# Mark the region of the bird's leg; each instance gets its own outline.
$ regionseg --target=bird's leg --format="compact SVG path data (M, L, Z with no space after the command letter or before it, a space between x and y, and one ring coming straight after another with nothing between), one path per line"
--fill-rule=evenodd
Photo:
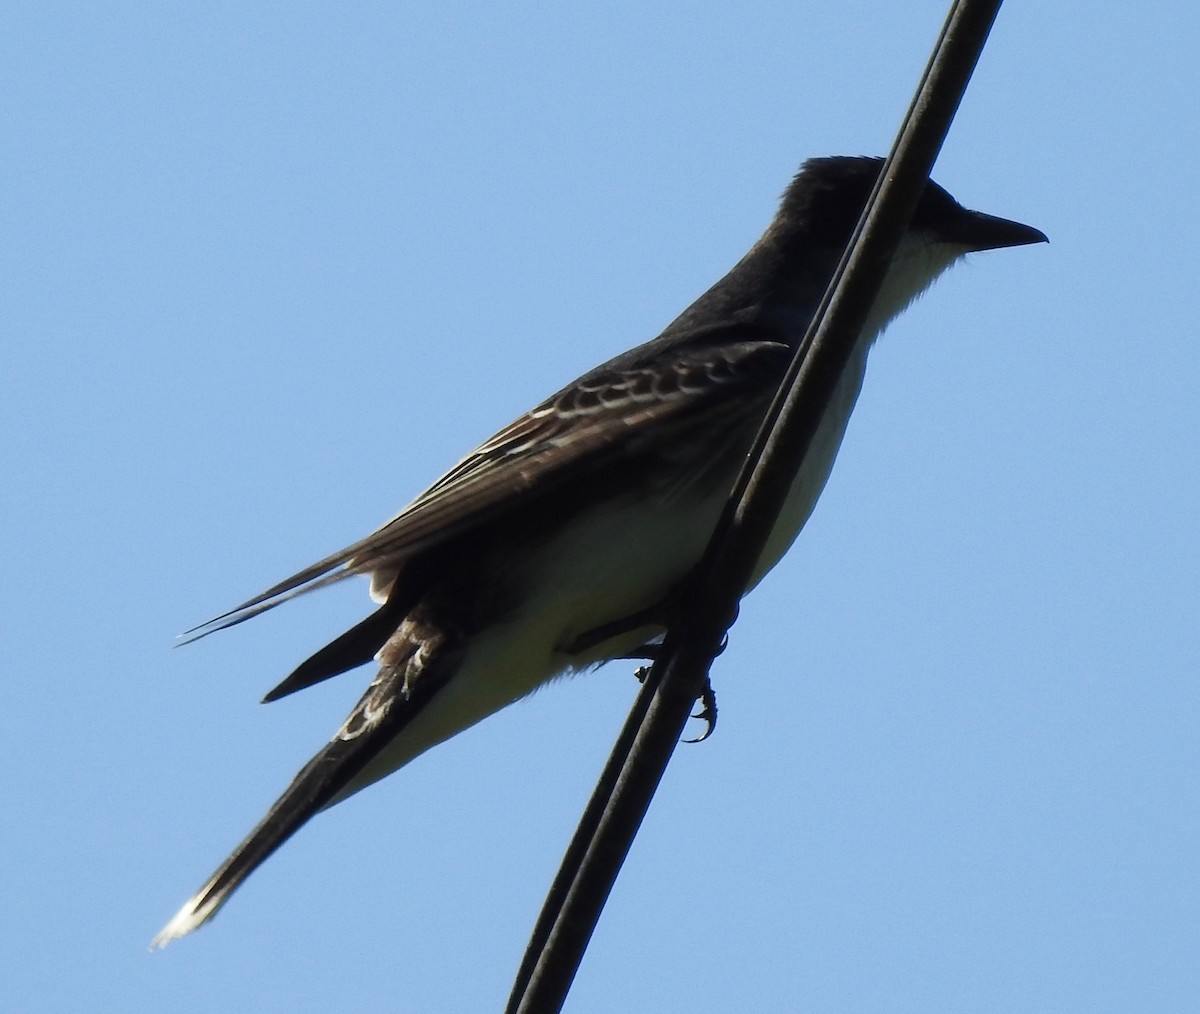
M665 616L670 614L669 605L665 602L601 625L577 636L569 643L559 646L558 650L568 655L579 655L615 637L650 626L666 626ZM654 659L655 655L651 652L656 646L648 644L616 658Z
M697 699L701 704L701 710L690 717L706 722L706 728L700 736L683 741L689 743L700 743L707 739L714 732L718 713L715 692L712 687L711 678L706 676L705 685L700 695ZM635 678L644 683L650 671L650 666L641 666L635 672ZM648 645L643 649L652 651L661 646L657 645ZM654 657L638 655L633 657Z
M662 601L653 606L585 632L560 649L568 655L578 654L620 635L649 626L667 627L680 618L682 606L681 597L676 590ZM706 675L704 687L698 699L702 708L692 717L706 722L706 728L700 736L684 741L690 743L699 743L709 738L715 729L718 709L710 678ZM662 643L648 642L612 658L657 661L661 653ZM634 674L643 683L650 669L642 665ZM717 655L723 653L728 644L728 633L722 639Z
M698 699L701 704L701 710L690 717L705 721L706 729L701 735L695 738L684 740L688 743L699 743L705 741L715 730L718 713L716 698L712 685L710 676L706 674L704 687ZM728 632L723 637L715 658L724 652L728 645Z

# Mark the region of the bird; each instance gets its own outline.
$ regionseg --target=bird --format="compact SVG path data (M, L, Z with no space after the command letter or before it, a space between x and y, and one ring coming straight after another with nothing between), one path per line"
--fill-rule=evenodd
M379 529L188 633L194 638L238 624L300 594L355 575L368 576L375 611L301 664L264 697L269 702L374 661L378 669L365 692L329 741L303 767L254 829L151 942L158 948L209 921L252 872L313 817L562 674L579 673L611 659L649 654L669 624L680 587L699 561L758 427L802 339L883 166L879 157L833 156L806 160L788 185L765 232L738 263L652 340L618 355L575 380L482 443ZM966 209L933 180L928 181L753 574L751 588L779 561L803 527L825 485L862 385L869 349L886 326L955 262L968 253L1048 241L1044 233L1026 224Z

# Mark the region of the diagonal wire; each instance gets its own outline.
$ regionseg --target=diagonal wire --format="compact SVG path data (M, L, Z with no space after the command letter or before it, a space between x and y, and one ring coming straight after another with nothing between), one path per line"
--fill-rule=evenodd
M640 689L581 817L546 898L523 957L506 1010L510 1014L515 1012L539 962L556 920L574 884L579 869L599 826L631 749L660 682L661 668L652 667L647 670ZM529 1006L520 1009L529 1011L538 1009Z
M1000 6L1001 0L955 0L906 117L855 233L765 420L687 595L684 621L671 629L598 784L538 921L506 1007L509 1014L543 1014L561 1009L604 905L737 608L796 471L814 435L894 253L918 201Z

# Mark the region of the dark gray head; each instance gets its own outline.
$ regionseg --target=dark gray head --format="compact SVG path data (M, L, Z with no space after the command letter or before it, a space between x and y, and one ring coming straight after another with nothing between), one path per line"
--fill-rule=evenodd
M783 195L775 226L785 233L803 235L805 244L844 248L863 210L883 163L881 158L839 156L810 159L804 164ZM1046 236L1038 230L1020 223L968 210L958 203L946 190L930 180L915 210L910 230L931 240L960 247L960 253L1021 245L1046 241Z
M763 320L802 328L817 305L862 212L884 161L876 157L826 157L807 160L784 193L778 212L763 236L737 265L670 325L667 335L721 322ZM970 252L1047 241L1043 233L1029 226L963 208L943 187L929 181L882 286L865 333L875 334L957 259Z

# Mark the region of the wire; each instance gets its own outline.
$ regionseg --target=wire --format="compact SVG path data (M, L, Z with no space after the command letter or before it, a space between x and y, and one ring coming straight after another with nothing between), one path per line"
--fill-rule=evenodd
M849 246L770 409L685 599L684 620L669 629L660 655L611 756L545 904L506 1008L509 1014L544 1014L561 1009L604 905L729 626L792 481L822 417L926 182L1000 7L1001 0L955 0L900 131ZM605 800L598 820L593 811Z

